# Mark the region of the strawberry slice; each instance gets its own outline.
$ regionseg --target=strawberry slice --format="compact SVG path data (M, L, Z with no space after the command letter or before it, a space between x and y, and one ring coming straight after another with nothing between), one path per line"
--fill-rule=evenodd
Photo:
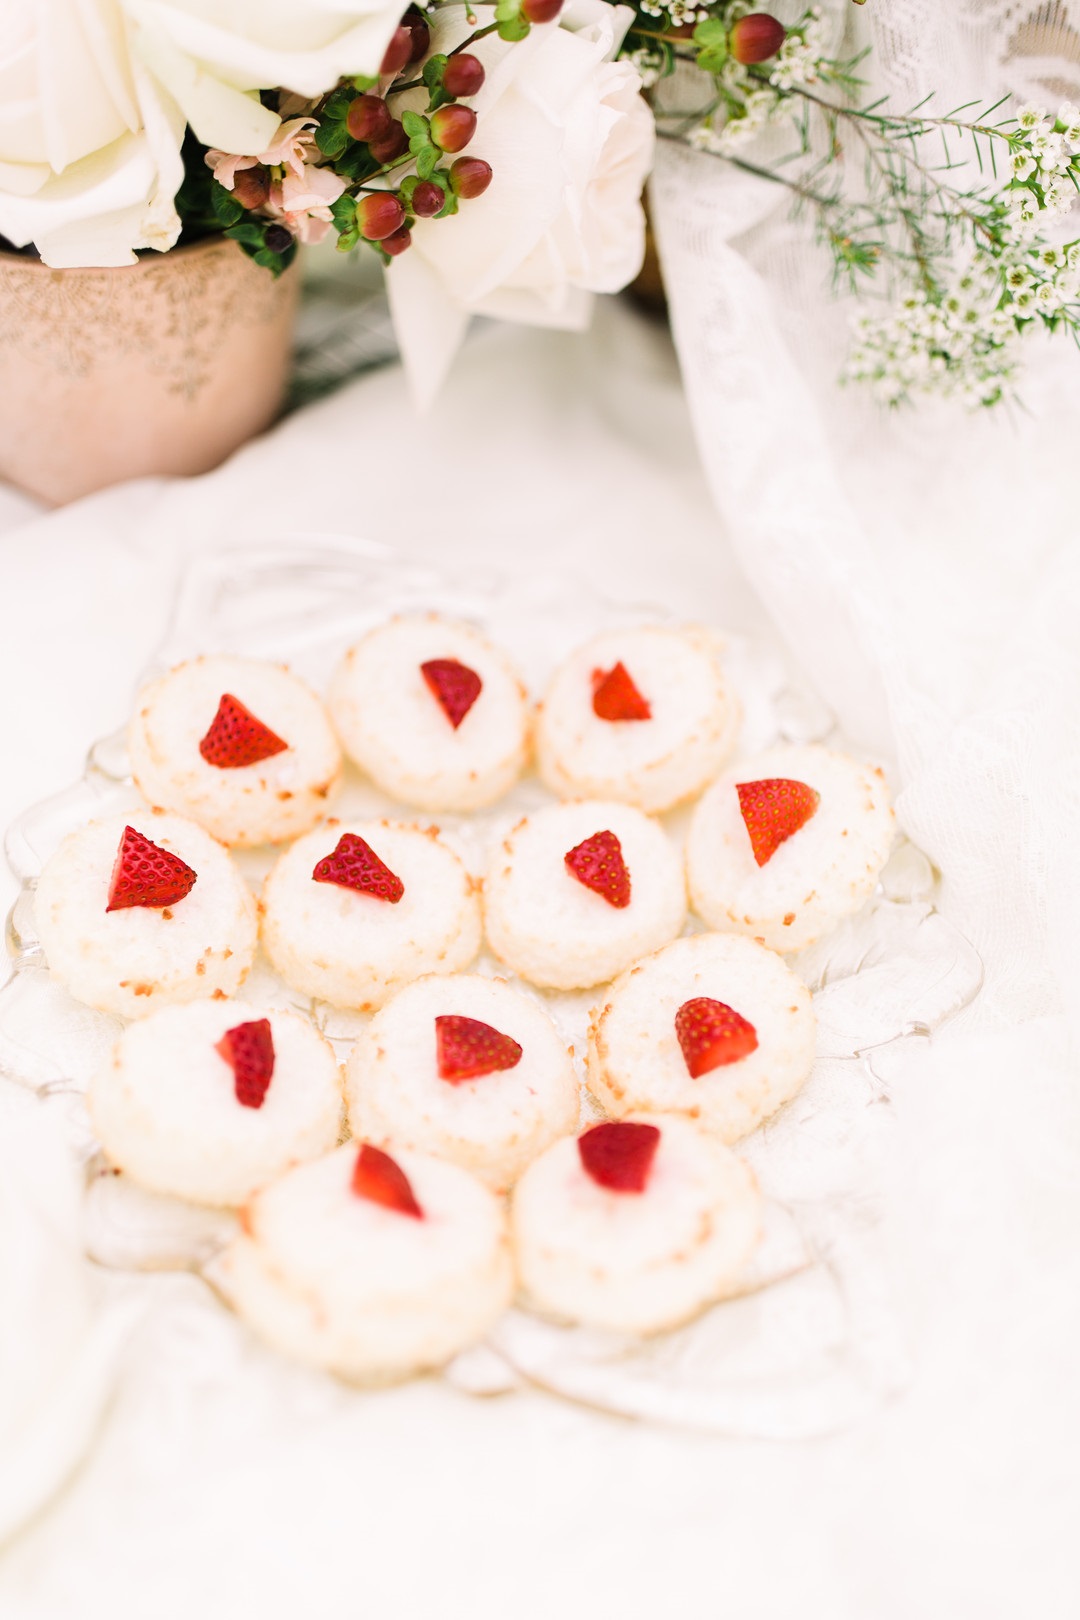
M437 1066L441 1078L453 1084L515 1067L521 1060L523 1049L517 1041L484 1022L461 1015L440 1015L435 1018Z
M631 898L631 885L630 874L623 858L620 841L610 830L602 830L586 839L564 856L565 864L575 878L615 908L622 909L630 905Z
M659 1128L648 1124L623 1121L601 1123L591 1128L578 1138L577 1146L584 1170L594 1182L607 1189L627 1193L640 1193L644 1191L661 1135Z
M813 788L798 780L780 778L760 780L736 784L740 808L750 839L755 860L759 867L767 863L780 845L795 834L814 814L820 802L820 794Z
M421 664L421 671L427 686L439 703L454 729L458 728L480 695L483 683L480 676L469 667L454 659L435 659Z
M690 1076L696 1078L717 1068L736 1062L752 1053L759 1045L754 1026L725 1003L705 996L686 1001L679 1009L675 1018L676 1035Z
M262 1106L274 1071L275 1057L270 1020L263 1018L242 1023L229 1029L215 1046L216 1050L233 1071L236 1099L242 1106L257 1109Z
M335 884L395 904L401 900L405 891L403 882L385 864L361 836L351 833L343 833L339 839L335 849L316 864L312 875L314 881Z
M258 763L287 749L289 745L265 725L232 694L226 693L221 697L217 711L209 729L199 744L199 753L208 764L222 769L242 768Z
M608 672L596 668L592 673L593 691L592 702L594 713L600 718L610 722L631 721L643 721L651 719L651 705L641 694L623 663L619 661Z
M162 909L175 904L187 896L197 880L197 873L177 855L158 846L130 826L125 826L111 875L106 912L133 907Z
M354 1194L386 1208L419 1219L423 1219L423 1211L416 1199L408 1179L398 1164L389 1154L365 1142L360 1147L351 1183L351 1189Z

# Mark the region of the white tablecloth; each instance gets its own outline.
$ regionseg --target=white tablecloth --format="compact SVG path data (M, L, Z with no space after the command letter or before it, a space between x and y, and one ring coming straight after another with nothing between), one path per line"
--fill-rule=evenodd
M1008 960L1009 909L966 881L961 860L954 888L956 915L990 961L992 1002L910 1061L894 1101L897 1119L887 1164L896 1286L918 1370L912 1390L857 1429L809 1444L729 1442L602 1418L534 1394L474 1401L433 1380L377 1395L345 1393L266 1354L188 1278L160 1277L149 1312L130 1337L116 1393L82 1468L0 1557L0 1613L7 1619L378 1615L378 1620L551 1620L552 1615L810 1620L989 1620L1076 1615L1076 1485L1080 1092L1066 1054L1065 1002L1040 965ZM620 305L606 305L588 338L489 329L468 348L432 424L417 426L396 369L377 374L294 418L207 480L128 486L61 513L10 522L19 505L0 506L0 677L4 694L0 821L77 776L88 741L123 720L139 669L162 634L177 570L195 551L310 531L375 537L443 569L567 567L607 590L749 630L767 623L709 502L667 336ZM901 749L912 829L935 854L956 829L936 823L926 783L962 733L983 737L986 780L1033 729L1040 668L1020 625L1059 637L1075 608L1076 532L1052 413L1075 408L1080 389L1058 368L1040 385L1032 424L901 424L872 459L860 454L855 414L834 418L846 480L867 521L874 562L913 648ZM1052 942L1064 962L1073 937L1060 918ZM1015 850L999 849L1003 897Z

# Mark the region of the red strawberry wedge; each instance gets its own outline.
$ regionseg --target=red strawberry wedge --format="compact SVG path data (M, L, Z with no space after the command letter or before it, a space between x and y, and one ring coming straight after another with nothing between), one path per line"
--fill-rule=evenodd
M747 829L756 863L761 867L769 861L780 845L799 831L814 814L820 802L820 793L801 781L780 778L738 783L737 789L742 817Z
M209 729L199 744L199 752L207 763L220 769L231 769L247 767L286 750L289 745L259 720L233 695L226 693L221 697L217 711Z
M421 672L429 689L437 700L455 730L459 727L481 693L483 683L480 676L469 667L453 659L435 659L421 664Z
M651 705L641 694L623 663L619 661L607 672L597 669L592 672L593 692L592 703L594 712L599 718L611 722L634 721L645 721L651 719Z
M630 905L631 897L631 878L623 857L620 841L610 830L603 830L586 839L566 854L565 863L572 875L584 886L598 895L615 908L623 909Z
M440 1078L454 1084L514 1067L522 1060L522 1047L517 1041L484 1022L461 1015L440 1015L435 1018L437 1067Z
M350 1189L357 1196L399 1213L419 1219L423 1219L423 1210L416 1199L407 1177L395 1160L387 1153L365 1142L359 1149Z
M595 1182L606 1189L623 1193L643 1193L660 1139L660 1130L653 1125L624 1121L602 1123L593 1127L578 1138L579 1155L586 1174Z
M135 907L162 909L176 904L187 896L197 880L197 873L178 856L156 845L130 826L125 826L111 876L106 912Z
M367 842L357 834L343 833L339 839L335 849L316 864L312 874L313 881L338 885L395 904L401 900L405 891L403 882L382 861Z
M725 1003L706 997L690 999L680 1007L675 1018L676 1034L690 1077L697 1078L720 1067L739 1061L758 1048L758 1040L754 1026Z
M271 1025L267 1018L245 1022L229 1029L216 1045L216 1050L233 1071L236 1099L242 1106L258 1110L263 1104L274 1072L275 1058Z

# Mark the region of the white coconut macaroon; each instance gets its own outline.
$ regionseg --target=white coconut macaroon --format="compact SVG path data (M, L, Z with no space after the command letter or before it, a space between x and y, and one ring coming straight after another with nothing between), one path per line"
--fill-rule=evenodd
M344 1106L340 1070L331 1046L309 1022L298 1015L226 999L166 1008L125 1030L104 1067L92 1079L86 1098L95 1132L110 1162L147 1189L209 1205L238 1206L293 1165L325 1153L338 1144Z
M479 950L481 929L478 887L457 855L437 836L437 830L383 821L343 824L330 820L284 851L266 880L261 903L263 944L275 968L295 990L342 1007L372 1012L405 983L425 975L454 973L468 966Z
M809 990L776 953L745 937L729 934L703 934L677 940L627 971L614 983L593 1019L589 1034L588 1087L610 1115L618 1117L643 1110L678 1112L696 1119L729 1143L744 1136L794 1096L810 1074L815 1048L815 1022Z
M227 845L244 847L287 840L306 832L324 813L341 780L341 750L321 700L283 665L217 654L182 664L141 691L127 736L132 773L140 791L151 804L189 817Z
M556 1141L524 1174L512 1194L512 1234L524 1301L541 1312L568 1322L624 1333L651 1334L685 1322L716 1301L736 1291L762 1231L761 1199L751 1170L714 1136L681 1115L643 1114L594 1126L580 1136Z
M36 926L51 975L77 999L93 1007L128 1018L141 1018L170 1003L235 995L251 967L258 937L255 901L225 849L193 822L162 813L143 810L91 822L68 835L45 864L36 888L34 906Z
M872 893L894 842L894 816L882 770L821 746L778 746L732 767L707 791L694 811L687 842L687 868L692 907L711 928L748 934L776 951L791 952L811 944L843 917L859 909Z
M537 986L561 989L587 988L612 978L639 957L665 945L682 930L686 910L685 884L678 852L659 823L630 806L609 802L588 801L550 806L520 821L496 849L484 884L485 929L490 948L501 961Z
M437 1367L484 1335L513 1297L514 1277L505 1213L500 1200L464 1169L435 1158L402 1150L391 1157L373 1146L354 1142L292 1171L256 1195L243 1211L243 1230L215 1266L215 1283L260 1337L287 1354L360 1383L386 1383Z
M717 638L705 629L644 626L600 634L575 651L555 673L540 710L537 733L538 764L543 781L562 798L592 797L622 800L647 811L660 812L698 793L726 763L734 749L741 718L740 706L725 677Z
M498 1192L507 1189L531 1160L554 1139L577 1129L580 1103L579 1090L566 1041L540 1006L530 997L501 980L469 975L424 978L403 989L373 1018L352 1049L345 1069L349 1124L353 1134L395 1151L400 1147L432 1153L462 1165Z
M329 701L332 718L348 754L386 792L408 804L428 810L468 811L490 804L513 786L527 761L530 743L530 717L524 685L506 656L470 625L434 614L399 616L373 630L346 654L331 683Z

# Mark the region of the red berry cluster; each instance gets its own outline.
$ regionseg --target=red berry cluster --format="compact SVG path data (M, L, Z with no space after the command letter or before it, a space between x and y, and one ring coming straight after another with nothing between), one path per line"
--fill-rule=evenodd
M464 151L475 135L477 120L474 110L461 102L478 94L486 79L482 61L462 46L447 55L429 55L430 34L421 12L407 11L384 53L377 84L364 88L348 104L343 123L348 140L366 146L374 172L362 173L353 215L346 206L338 220L340 248L348 249L361 239L376 245L387 260L410 247L415 220L440 217L457 211L459 201L480 197L492 179L491 166L479 157L463 156L446 165L444 159ZM429 94L427 112L404 111L396 118L388 98L423 85ZM412 171L394 188L380 183L391 170L407 164Z

